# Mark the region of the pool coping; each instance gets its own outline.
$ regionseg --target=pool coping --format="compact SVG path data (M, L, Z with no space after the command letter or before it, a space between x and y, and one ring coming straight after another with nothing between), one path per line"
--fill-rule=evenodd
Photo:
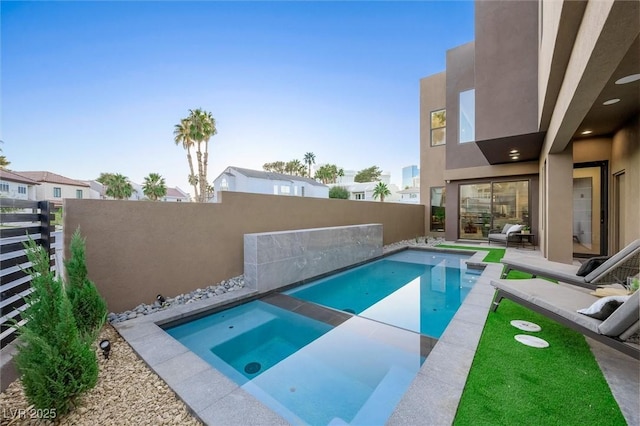
M285 425L290 423L280 416L165 332L160 326L178 320L265 296L252 289L242 288L216 297L176 306L112 325L150 369L160 376L186 405L193 415L206 424L245 425L255 424L266 425ZM389 425L420 424L452 424L485 322L494 292L489 280L500 277L503 265L481 262L487 251L479 249L466 263L471 267L484 267L484 270L398 404L387 421ZM417 247L409 245L390 249L377 259L408 249L465 253L470 250L441 249L434 247Z

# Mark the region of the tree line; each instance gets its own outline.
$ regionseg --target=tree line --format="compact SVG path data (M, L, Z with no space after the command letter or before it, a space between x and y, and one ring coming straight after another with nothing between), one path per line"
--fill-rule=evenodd
M134 190L132 184L126 176L118 173L101 173L96 181L106 186L105 195L117 199L127 199L131 197ZM156 201L167 195L167 189L165 180L159 173L151 173L144 178L143 189L143 193L149 200Z

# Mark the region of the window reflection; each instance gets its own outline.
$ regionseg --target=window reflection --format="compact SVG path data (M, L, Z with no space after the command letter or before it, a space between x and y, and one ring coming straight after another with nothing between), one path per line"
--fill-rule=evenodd
M472 142L475 141L475 90L473 89L467 91L461 92L459 96L459 111L460 115L459 120L459 139L460 143Z

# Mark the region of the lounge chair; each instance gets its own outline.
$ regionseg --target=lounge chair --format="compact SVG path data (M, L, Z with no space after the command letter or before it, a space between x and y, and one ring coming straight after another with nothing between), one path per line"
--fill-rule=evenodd
M515 243L517 244L522 243L520 236L523 225L506 224L502 229L494 229L489 231L488 236L488 244L491 245L491 242L497 242L503 244L508 248L510 243Z
M583 287L593 289L600 285L619 284L625 285L628 277L638 274L640 267L640 239L633 242L621 250L584 277L576 275L580 266L565 264L531 256L524 256L516 258L505 257L500 261L505 265L501 278L505 278L512 269L532 274L534 278L538 276L548 278Z
M507 298L534 311L542 314L583 334L637 359L640 359L640 346L635 344L624 341L640 330L640 291L636 291L632 296L603 321L577 312L578 309L586 308L599 299L591 294L585 289L557 284L541 279L507 280L491 280L491 284L497 289L492 308L492 312L497 309L501 300Z

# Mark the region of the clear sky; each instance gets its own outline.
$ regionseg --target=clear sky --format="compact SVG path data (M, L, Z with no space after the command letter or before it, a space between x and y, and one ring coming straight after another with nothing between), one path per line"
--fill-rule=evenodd
M264 162L302 160L305 152L314 152L318 163L334 163L346 169L358 170L375 165L392 174L392 183L401 184L401 167L419 163L419 79L445 69L446 50L473 40L473 3L460 1L420 2L1 2L2 149L15 171L47 170L75 179L96 179L101 172L122 173L139 184L152 171L164 176L168 186L191 190L187 182L188 165L184 149L173 144L173 127L192 109L201 107L216 117L218 134L210 140L210 182L230 165L261 170Z

